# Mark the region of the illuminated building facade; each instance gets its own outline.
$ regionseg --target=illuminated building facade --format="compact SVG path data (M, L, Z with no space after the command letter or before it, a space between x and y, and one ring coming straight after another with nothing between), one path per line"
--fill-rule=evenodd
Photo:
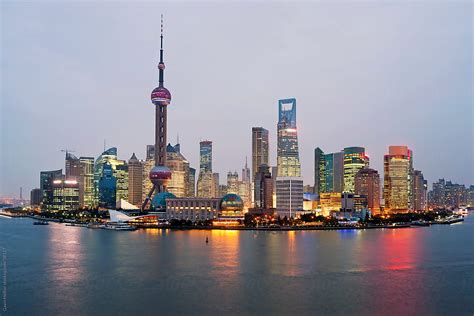
M413 177L413 210L418 211L423 211L427 210L427 182L424 178L422 172L418 170L414 170Z
M344 152L337 152L335 153L324 154L323 160L324 166L322 171L323 177L320 181L322 185L320 188L322 192L341 192L341 194L343 190L344 178Z
M59 211L78 210L80 206L79 193L79 182L74 178L68 178L63 176L62 179L57 179L53 181L53 202L51 206L50 210L55 211Z
M147 160L143 162L142 191L142 201L145 201L147 197L148 192L150 192L153 187L153 185L149 177L150 172L155 165L155 162L153 156L151 159L147 159Z
M300 213L303 209L303 181L301 177L301 168L299 158L299 154L297 134L296 115L296 98L279 100L278 106L279 114L279 118L277 126L277 163L276 194L276 207L277 211L280 216L294 217Z
M188 197L195 197L196 195L196 188L195 190L196 182L196 169L190 167L189 170L189 181L188 186L189 184L188 191Z
M143 171L144 167L142 163L136 156L134 152L128 162L128 202L136 206L137 207L141 207L143 194L142 188L143 180Z
M41 207L43 211L59 211L76 210L80 208L79 191L79 183L75 177L66 177L62 174L62 170L57 170L55 171L41 172L41 184L42 200Z
M204 198L209 198L213 197L213 189L212 191L213 185L213 179L212 172L210 171L203 171L205 172L200 172L199 177L197 183L197 197Z
M343 192L351 193L355 193L355 177L358 172L369 165L369 158L365 152L365 148L361 147L348 147L344 149L344 177Z
M237 172L228 172L227 177L227 191L225 192L229 193L238 194L239 192L239 187L240 183L239 179L238 174Z
M295 217L300 214L303 209L303 181L301 177L277 177L276 184L276 207L278 215L282 217Z
M167 188L168 192L173 193L177 197L185 197L189 196L189 184L190 172L189 163L185 157L181 153L179 144L172 146L168 143L167 150L167 158L166 163L167 167L171 170L171 178L168 183Z
M212 141L206 141L201 141L200 144L200 172L211 171L212 171Z
M467 193L467 206L470 207L474 207L474 185L470 185L470 186Z
M296 99L292 98L293 99L287 99L279 100L279 120L277 126L278 135L277 144L277 155L278 177L301 177L301 168L299 159L299 155L296 120Z
M199 177L197 183L197 196L203 198L216 198L219 194L219 183L218 174L212 174L212 141L200 141L200 170Z
M62 169L57 170L49 171L44 171L40 172L40 179L41 203L41 207L43 210L47 210L51 208L53 203L53 181L62 179Z
M103 170L105 165L109 165L112 170L112 175L115 179L116 185L116 202L120 201L120 199L128 200L128 166L126 161L117 159L117 148L113 147L103 152L100 156L96 159L94 167L94 186L95 192L94 196L95 200L95 205L103 205L105 202L100 200L99 187L99 183L100 179L104 176Z
M227 194L235 194L239 196L243 201L245 209L251 207L251 183L248 181L239 181L239 177L237 172L228 172L227 177L227 184L225 187L225 192L221 191L220 196L223 196ZM243 178L250 179L250 170L246 167L242 171Z
M220 198L170 198L166 199L166 216L168 220L188 220L194 222L198 221L213 220L224 224L227 222L233 222L239 220L243 220L243 201L237 194L227 194Z
M269 134L268 130L262 127L253 127L252 130L252 175L251 182L254 179L260 165L262 164L269 165Z
M201 221L217 219L220 210L220 206L221 198L171 198L166 200L166 211L167 219L170 220L174 219L179 220Z
M102 173L99 179L98 184L98 206L103 208L107 208L114 209L117 203L117 178L113 174L113 167L109 162L105 162L101 168Z
M94 157L80 157L81 171L81 182L82 180L81 187L82 187L81 206L91 208L94 206Z
M356 175L355 180L355 194L359 195L363 195L367 197L367 205L368 209L372 211L373 214L376 214L380 212L380 194L381 190L380 185L380 177L378 171L373 169L368 168L364 168L359 171Z
M248 166L247 162L247 158L246 157L245 165L243 169L242 170L242 180L239 184L239 192L237 193L242 199L244 203L244 207L247 209L251 207L252 203L252 185L253 179L251 176L251 172Z
M363 195L348 193L342 193L341 196L341 203L340 207L342 212L351 212L363 210L367 210L368 209L368 205L367 196Z
M457 184L450 181L446 181L444 188L444 204L446 208L456 208L461 206L465 206L467 203L468 192L466 189L465 185Z
M219 194L219 186L220 188L219 181L219 173L213 173L212 176L212 197L220 197Z
M384 189L383 193L385 204L384 210L394 212L406 212L412 209L412 204L411 200L412 196L412 183L411 179L412 173L412 151L406 146L389 146L389 154L384 155Z
M340 192L324 192L320 194L320 200L319 205L323 215L327 216L333 211L338 211L342 208L341 207L342 196Z
M70 152L66 151L65 162L65 176L69 178L72 177L78 181L79 185L79 197L80 205L84 207L84 187L83 166L79 158L78 158Z

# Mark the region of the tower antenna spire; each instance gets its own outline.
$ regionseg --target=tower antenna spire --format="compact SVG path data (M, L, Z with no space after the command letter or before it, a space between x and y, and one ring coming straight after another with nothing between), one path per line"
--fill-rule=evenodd
M162 87L163 87L164 83L164 73L165 65L163 59L163 14L161 14L161 26L160 45L160 61L158 66L159 70L159 86Z

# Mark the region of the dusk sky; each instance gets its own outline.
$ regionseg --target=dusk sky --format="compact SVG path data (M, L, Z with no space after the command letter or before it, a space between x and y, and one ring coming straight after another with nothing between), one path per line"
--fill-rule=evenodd
M168 109L168 141L175 144L178 132L183 153L194 168L199 168L199 140L213 140L213 170L220 173L222 183L228 171L241 171L247 155L251 166L251 126L262 126L270 130L271 164L276 164L276 132L278 99L295 97L297 101L297 120L301 162L305 184L313 184L313 150L318 146L329 153L351 146L364 146L370 157L370 165L383 176L383 156L391 145L407 145L414 151L414 168L422 171L430 184L440 178L468 185L474 184L473 81L473 6L471 1L444 2L422 1L381 2L247 3L220 3L78 2L46 2L34 3L3 1L1 5L1 117L0 196L18 196L20 185L27 199L31 189L39 186L39 171L64 168L64 148L75 150L77 156L98 156L103 150L105 138L107 147L117 146L120 158L128 160L134 151L143 160L146 145L154 142L154 109L149 94L158 83L160 13L165 17L165 85L172 93L172 102Z

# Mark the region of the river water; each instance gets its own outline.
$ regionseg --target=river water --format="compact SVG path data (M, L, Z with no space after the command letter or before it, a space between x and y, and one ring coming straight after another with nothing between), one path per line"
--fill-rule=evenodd
M14 219L0 218L0 244L2 251L1 315L168 315L225 314L282 315L292 314L347 315L474 315L474 215L470 215L463 223L414 228L361 230L280 232L173 230L139 230L131 232L96 230L53 223L47 226L34 226L31 219Z

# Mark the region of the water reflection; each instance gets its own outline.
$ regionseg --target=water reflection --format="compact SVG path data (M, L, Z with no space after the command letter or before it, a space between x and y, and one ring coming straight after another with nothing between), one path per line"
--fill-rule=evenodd
M48 235L45 254L48 264L45 274L45 278L54 285L53 290L50 297L54 295L58 296L60 301L65 304L70 304L74 301L76 296L81 292L79 285L81 278L84 273L84 255L83 246L81 242L81 233L84 228L78 227L67 227L63 225L55 224L51 224L48 228ZM58 304L57 299L51 299L51 304ZM67 293L66 297L63 293Z

